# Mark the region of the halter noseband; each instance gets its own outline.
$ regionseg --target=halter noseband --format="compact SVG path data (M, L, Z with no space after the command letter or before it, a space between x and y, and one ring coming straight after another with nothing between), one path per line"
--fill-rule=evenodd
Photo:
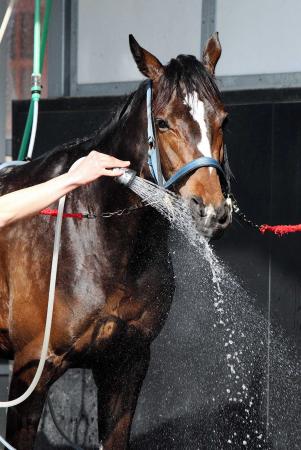
M149 151L148 152L148 164L152 176L158 185L167 188L171 187L173 185L186 175L199 168L206 167L213 167L218 170L220 174L222 174L225 180L227 180L224 170L218 161L209 157L200 157L186 164L182 167L166 181L165 180L162 173L160 157L153 125L152 104L152 82L148 79L146 104L147 106L147 118Z

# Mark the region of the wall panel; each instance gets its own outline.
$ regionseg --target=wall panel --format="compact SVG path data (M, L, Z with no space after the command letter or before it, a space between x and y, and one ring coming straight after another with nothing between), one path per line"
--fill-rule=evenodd
M300 26L301 4L300 0L217 0L216 13L216 29L219 33L223 49L223 54L217 68L217 76L242 75L301 72L301 30Z
M163 2L159 0L125 0L121 2L108 0L78 0L78 20L77 53L78 63L77 80L78 84L84 84L129 81L138 80L143 78L137 69L130 52L128 42L128 36L131 32L140 44L154 53L164 63L180 53L191 53L196 55L200 54L201 42L201 22L202 0L167 0Z

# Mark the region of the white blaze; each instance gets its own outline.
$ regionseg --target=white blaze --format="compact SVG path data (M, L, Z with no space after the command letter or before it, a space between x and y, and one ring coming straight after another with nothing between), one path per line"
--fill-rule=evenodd
M185 103L190 107L191 111L190 111L193 118L198 124L200 128L201 132L201 140L197 145L198 149L202 155L208 157L212 157L211 152L210 144L208 136L208 131L207 126L205 120L205 109L204 104L198 97L197 92L185 96Z

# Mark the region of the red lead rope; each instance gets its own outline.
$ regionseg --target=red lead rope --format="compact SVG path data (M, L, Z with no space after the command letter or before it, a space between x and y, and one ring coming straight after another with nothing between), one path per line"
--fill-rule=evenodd
M277 225L273 226L265 224L259 227L260 232L263 234L268 231L269 231L277 235L282 236L286 234L296 232L300 232L301 230L301 224L293 225Z
M248 218L246 214L239 209L238 203L232 193L229 198L232 200L233 210L241 220L253 228L259 230L263 234L267 232L271 232L279 236L285 235L289 233L300 232L301 230L301 224L291 225L277 225L273 226L267 224L259 225L252 220Z
M64 213L63 216L63 218L73 218L80 219L80 220L86 217L87 216L82 213ZM43 210L38 214L45 215L54 216L54 217L58 215L58 210L52 210L47 208Z
M273 226L265 224L260 226L259 225L259 230L263 235L267 232L271 232L279 236L282 236L289 233L297 232L301 232L301 224L295 225L277 225ZM76 213L64 213L62 218L73 218L81 220L84 218L92 218L90 214ZM53 210L46 208L39 213L42 215L57 216L59 210Z

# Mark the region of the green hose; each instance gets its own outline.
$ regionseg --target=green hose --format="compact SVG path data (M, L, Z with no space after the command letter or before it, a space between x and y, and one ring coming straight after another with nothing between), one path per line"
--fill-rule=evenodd
M41 40L40 61L40 73L42 73L43 69L44 60L46 47L47 41L48 32L50 15L51 14L52 0L47 0L45 9L43 25L42 36Z
M46 47L50 16L52 4L52 0L46 0L45 12L44 16L42 36L41 39L40 26L40 0L35 0L34 23L34 37L33 60L33 77L39 80L43 69L44 60ZM39 101L41 88L39 85L35 84L32 88L32 96L21 145L18 157L18 160L24 160L27 154L28 144L31 132L33 119L34 102Z

